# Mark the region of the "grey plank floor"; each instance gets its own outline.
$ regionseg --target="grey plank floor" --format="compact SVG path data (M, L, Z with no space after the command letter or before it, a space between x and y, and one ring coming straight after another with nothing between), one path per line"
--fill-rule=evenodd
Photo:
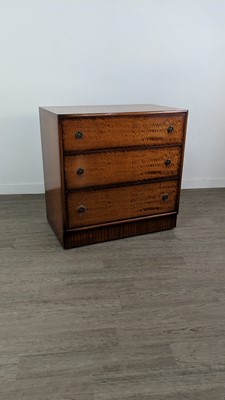
M43 195L0 196L0 400L7 400L167 400L210 400L225 399L225 189L182 191L180 211L177 228L170 231L120 240L64 251L59 244L46 221Z

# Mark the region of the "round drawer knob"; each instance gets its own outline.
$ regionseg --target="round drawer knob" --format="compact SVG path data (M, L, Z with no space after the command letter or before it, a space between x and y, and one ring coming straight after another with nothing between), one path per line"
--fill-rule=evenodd
M172 160L168 159L166 160L165 161L165 166L167 166L171 165L171 161Z
M169 197L168 194L164 194L162 197L163 202L164 201L167 201Z
M81 205L82 206L79 206L77 210L80 215L84 214L84 213L86 210L85 206Z
M83 133L81 131L77 131L75 134L76 139L82 139L83 137Z
M84 173L84 169L82 168L78 168L76 172L78 174L76 175L82 176Z
M167 131L168 133L172 133L174 129L174 127L172 126L168 126Z

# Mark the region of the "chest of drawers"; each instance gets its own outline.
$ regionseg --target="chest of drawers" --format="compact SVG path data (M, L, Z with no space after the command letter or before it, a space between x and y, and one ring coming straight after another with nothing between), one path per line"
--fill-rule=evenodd
M178 212L187 119L188 112L184 110L150 105L122 105L124 106L62 107L39 107L44 171L47 218L53 230L64 248L69 248L168 229L175 227Z

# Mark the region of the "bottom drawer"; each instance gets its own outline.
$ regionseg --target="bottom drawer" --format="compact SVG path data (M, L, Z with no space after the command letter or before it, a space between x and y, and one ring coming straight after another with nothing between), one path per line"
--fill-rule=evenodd
M110 188L102 190L84 190L68 194L68 229L116 221L132 218L160 214L175 211L176 205L176 200L178 185L178 181L168 181L114 188Z

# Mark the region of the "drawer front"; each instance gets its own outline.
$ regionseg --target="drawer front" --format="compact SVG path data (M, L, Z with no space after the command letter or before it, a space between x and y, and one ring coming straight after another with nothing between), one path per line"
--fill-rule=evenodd
M123 187L100 190L92 190L80 191L68 194L68 222L69 228L74 228L104 223L137 217L160 214L175 211L178 186L178 181L168 181Z
M144 116L96 117L83 117L71 119L62 119L62 125L63 141L64 151L77 151L115 147L148 146L152 145L171 144L182 144L185 118L185 113L177 115Z
M94 186L108 184L146 180L164 177L178 176L179 172L181 156L181 147L165 147L156 149L134 150L107 152L73 155L68 155L64 157L65 169L65 174L66 188L69 190L75 188L80 188L88 186Z

